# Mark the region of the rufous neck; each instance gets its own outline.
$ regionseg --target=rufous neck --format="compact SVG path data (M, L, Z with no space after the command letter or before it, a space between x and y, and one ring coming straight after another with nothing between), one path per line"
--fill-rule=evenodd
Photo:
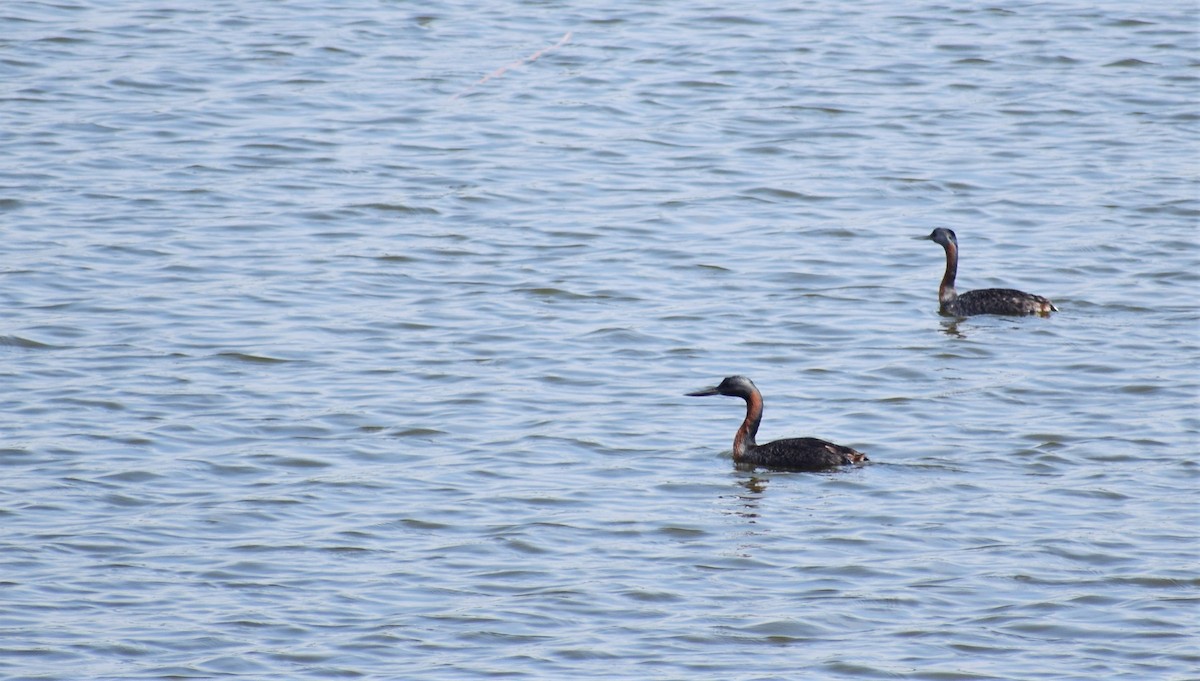
M755 391L745 398L747 407L745 419L736 433L733 448L733 456L736 461L743 458L749 450L756 446L756 436L762 419L763 403L760 392Z
M958 259L957 245L953 242L947 242L944 247L946 258L946 266L943 278L939 287L939 300L944 303L956 298L955 284Z

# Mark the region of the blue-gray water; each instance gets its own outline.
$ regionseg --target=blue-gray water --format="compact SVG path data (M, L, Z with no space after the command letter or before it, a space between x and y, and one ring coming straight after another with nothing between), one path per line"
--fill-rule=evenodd
M1194 679L1200 666L1200 310L1200 55L1195 2L840 3L447 2L9 2L0 18L0 677L50 679L266 678L469 679L477 678ZM741 402L681 395L737 372L755 379L767 399L761 439L817 435L869 452L871 466L826 474L737 471L728 456ZM1009 285L1053 298L1062 312L1050 318L940 318L935 307L943 253L921 237L938 225L956 229L963 252L959 289Z

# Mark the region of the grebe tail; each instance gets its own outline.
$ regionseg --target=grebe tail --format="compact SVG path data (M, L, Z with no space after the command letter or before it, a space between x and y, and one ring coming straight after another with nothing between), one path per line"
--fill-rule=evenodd
M1058 310L1052 302L1046 298L1013 289L999 288L980 289L958 294L954 288L958 262L958 246L955 233L950 229L936 228L928 236L917 239L934 241L944 248L946 256L946 269L939 288L940 313L948 315L967 316L983 314L1014 315L1035 315L1046 316Z
M734 438L733 449L733 458L736 463L776 469L810 471L866 462L868 457L857 450L815 438L795 438L779 440L760 445L756 444L755 439L762 418L763 400L760 392L750 379L740 376L731 376L724 379L719 385L688 393L688 396L724 395L742 398L747 404L746 415Z

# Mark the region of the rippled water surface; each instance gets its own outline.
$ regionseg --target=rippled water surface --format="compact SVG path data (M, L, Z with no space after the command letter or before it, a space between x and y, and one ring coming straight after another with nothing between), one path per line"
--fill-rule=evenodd
M1195 2L809 3L360 2L12 2L0 5L0 678L248 678L1189 679L1199 667L1200 313L1198 11ZM734 373L754 378L767 399L761 439L815 435L868 451L870 466L820 474L738 470L728 452L744 408L736 398L682 396ZM938 225L956 229L962 250L959 289L1009 285L1053 298L1062 312L1050 318L943 318L936 313L942 251L919 238Z

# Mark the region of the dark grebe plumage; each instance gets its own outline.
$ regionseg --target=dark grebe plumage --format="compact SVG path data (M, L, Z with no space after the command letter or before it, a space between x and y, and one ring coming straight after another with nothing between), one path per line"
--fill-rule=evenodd
M775 441L761 445L754 443L762 418L763 400L760 392L750 379L740 376L732 376L724 379L719 385L686 394L692 396L726 395L743 398L747 405L746 417L734 437L733 456L735 463L789 470L817 470L868 461L866 455L851 448L814 438L794 438Z
M939 288L940 313L958 316L969 316L981 314L1016 315L1036 315L1047 316L1057 309L1051 301L1043 297L1012 289L978 289L958 295L954 288L958 261L958 247L955 233L950 229L936 228L928 236L919 238L939 243L946 252L946 266L945 273Z

